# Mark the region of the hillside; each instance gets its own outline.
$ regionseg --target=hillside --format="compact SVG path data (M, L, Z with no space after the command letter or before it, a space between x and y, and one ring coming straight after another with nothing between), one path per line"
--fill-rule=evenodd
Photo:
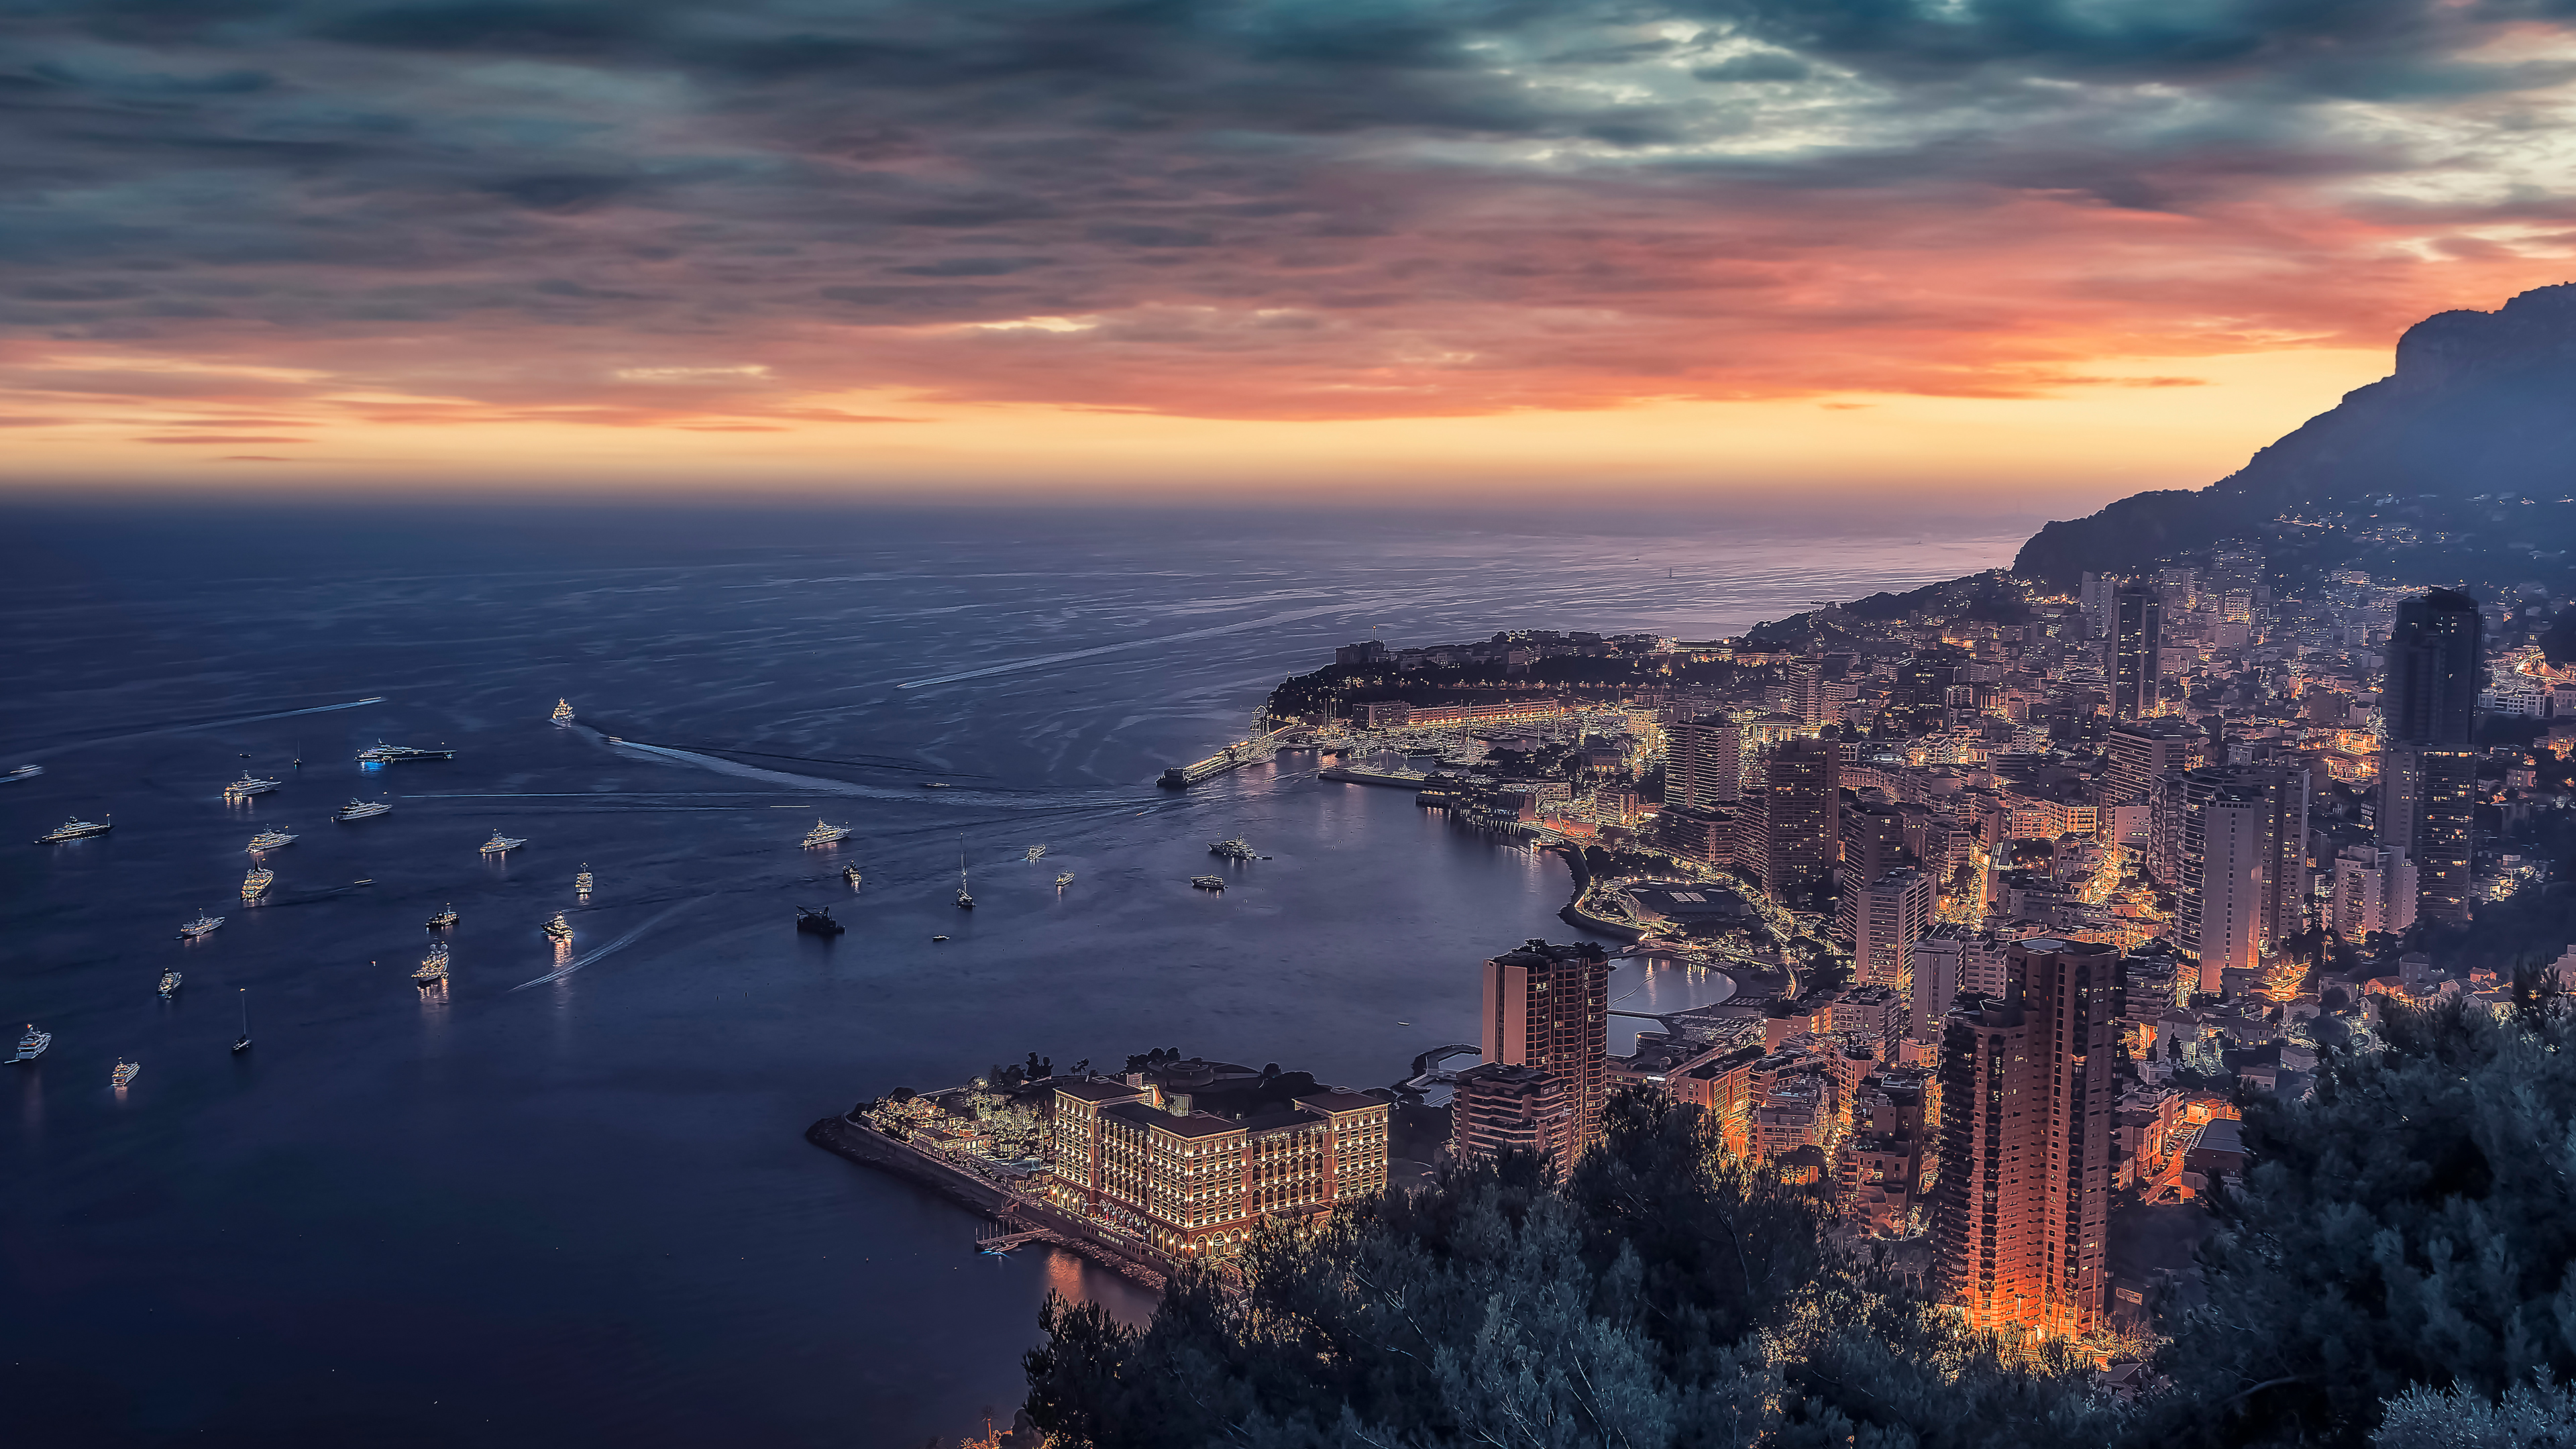
M2576 283L2526 291L2493 313L2464 310L2438 314L2410 327L2397 344L2393 375L2347 394L2339 405L2258 452L2243 469L2205 489L2146 492L2115 502L2089 518L2049 523L2021 549L2012 572L2070 587L2084 571L2126 572L2201 550L2218 537L2266 533L2291 546L2272 551L2277 565L2304 552L2294 535L2322 524L2359 539L2368 521L2399 522L2417 537L2369 540L2430 554L2390 563L2474 586L2546 578L2554 587L2565 560L2547 557L2576 543L2576 512L2554 505L2576 493Z

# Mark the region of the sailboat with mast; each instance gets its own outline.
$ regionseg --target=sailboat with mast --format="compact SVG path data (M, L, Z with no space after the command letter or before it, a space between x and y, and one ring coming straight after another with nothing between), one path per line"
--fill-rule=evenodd
M239 998L241 1005L241 1033L231 1047L233 1053L238 1054L250 1048L252 1043L247 1011L247 988L239 988Z
M957 908L968 910L974 909L975 902L968 888L967 869L963 834L961 831L960 868L960 883L956 897Z

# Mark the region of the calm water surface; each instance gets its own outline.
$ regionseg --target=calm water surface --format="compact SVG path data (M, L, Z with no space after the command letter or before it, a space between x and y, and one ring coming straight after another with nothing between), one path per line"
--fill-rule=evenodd
M916 514L771 521L456 515L118 519L31 511L0 522L0 768L41 762L42 778L0 788L0 841L25 842L71 815L115 818L112 836L57 848L0 843L0 1024L34 1020L56 1034L50 1054L0 1080L0 1408L19 1443L920 1444L1010 1412L1037 1305L1051 1288L1147 1313L1135 1292L1065 1256L976 1257L970 1216L803 1144L810 1120L900 1085L943 1086L1034 1049L1065 1065L1169 1046L1364 1087L1394 1081L1427 1046L1473 1039L1475 958L1561 926L1562 865L1451 826L1401 793L1320 783L1293 757L1176 796L1151 786L1161 767L1236 737L1270 685L1370 631L1402 644L1534 627L1722 633L1829 598L1958 574L2006 558L2017 534L1874 538L1462 532L1334 519L1139 524ZM426 1001L407 979L444 904L461 913L448 992ZM239 906L247 838L271 822L293 832L266 904ZM1264 851L1221 897L1190 890L1210 840L1240 834ZM454 761L363 770L351 756L376 740L457 748ZM830 943L793 932L793 906L831 906L851 930ZM245 766L287 783L243 806L219 792ZM837 848L797 847L817 817L856 828ZM229 919L201 945L173 939L200 907ZM335 825L334 806L381 794L391 814ZM496 828L529 843L495 864L476 849ZM257 1046L228 1055L247 986ZM560 953L538 931L560 909L578 934ZM962 849L979 909L950 905ZM106 1079L120 1055L144 1067L122 1095ZM581 713L573 729L546 722L558 695ZM173 965L186 984L165 1004L153 985Z

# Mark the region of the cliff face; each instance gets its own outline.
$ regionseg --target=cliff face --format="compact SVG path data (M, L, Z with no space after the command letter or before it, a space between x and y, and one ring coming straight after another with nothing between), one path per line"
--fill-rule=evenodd
M2382 496L2456 498L2513 490L2548 499L2576 491L2576 283L2524 292L2496 312L2456 311L2438 314L2410 328L2398 342L2394 375L2347 394L2339 405L2257 453L2242 470L2204 490L2143 493L2117 502L2086 519L2049 523L2023 547L2014 573L2071 585L2083 571L2119 572L2259 526L2286 510L2360 501Z

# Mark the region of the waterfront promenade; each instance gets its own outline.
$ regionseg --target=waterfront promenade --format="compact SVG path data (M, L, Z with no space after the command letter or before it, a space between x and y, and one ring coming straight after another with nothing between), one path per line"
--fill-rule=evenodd
M1013 1231L1065 1249L1159 1293L1174 1265L1142 1243L1133 1242L1032 1195L1012 1191L946 1161L842 1117L827 1117L812 1124L806 1135L809 1142L851 1160L881 1170L935 1192Z

